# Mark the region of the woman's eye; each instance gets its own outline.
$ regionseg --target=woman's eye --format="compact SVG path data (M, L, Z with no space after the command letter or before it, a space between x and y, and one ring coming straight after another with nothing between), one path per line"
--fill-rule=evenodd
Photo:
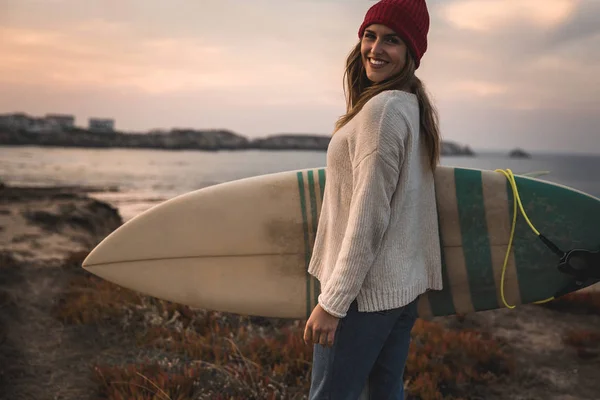
M387 43L394 44L399 44L399 39L396 37L387 37L383 40ZM376 35L372 33L367 32L364 34L364 38L372 41L375 40L377 40L377 36Z

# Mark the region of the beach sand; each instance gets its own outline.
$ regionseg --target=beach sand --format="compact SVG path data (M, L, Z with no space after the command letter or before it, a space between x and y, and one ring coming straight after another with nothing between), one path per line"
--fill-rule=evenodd
M123 222L116 209L87 197L84 189L70 188L33 189L0 187L0 399L88 399L107 398L98 391L98 385L91 377L91 366L96 363L123 364L165 357L162 353L139 348L131 332L126 332L117 324L65 324L55 317L52 310L60 306L59 299L74 275L87 273L79 268L65 268L65 260L75 253L85 254ZM546 399L563 400L600 398L600 345L596 343L578 349L563 343L568 332L600 332L600 311L574 307L561 308L530 305L511 310L504 309L461 316L435 319L450 330L472 329L488 333L507 345L516 366L513 374L467 389L467 399Z

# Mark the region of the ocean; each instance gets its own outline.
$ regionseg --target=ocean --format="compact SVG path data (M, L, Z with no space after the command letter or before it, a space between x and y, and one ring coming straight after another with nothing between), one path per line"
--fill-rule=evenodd
M305 168L324 167L327 153L312 151L223 151L219 152L150 150L140 149L95 149L0 146L0 180L9 185L18 186L90 186L98 189L90 195L117 208L125 221L161 202L179 195L215 184L258 175ZM476 157L443 157L440 162L444 165L486 169L511 168L515 174L549 170L549 174L538 178L572 187L600 198L600 155L550 154L534 154L528 159L511 159L504 153L477 153Z

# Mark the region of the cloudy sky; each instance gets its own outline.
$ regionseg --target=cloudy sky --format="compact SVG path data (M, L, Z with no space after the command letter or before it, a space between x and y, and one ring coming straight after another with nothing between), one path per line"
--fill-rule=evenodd
M132 0L121 1L63 0L0 0L0 113L22 111L36 116L48 113L69 113L77 116L76 124L84 126L89 117L115 117L117 129L131 131L178 127L230 129L249 138L279 133L306 133L329 134L337 117L344 112L342 77L346 54L357 41L357 30L368 7L375 3L368 0ZM424 80L439 109L443 137L481 149L508 149L520 146L532 151L567 151L600 153L600 0L429 0L431 23L428 50L417 73Z

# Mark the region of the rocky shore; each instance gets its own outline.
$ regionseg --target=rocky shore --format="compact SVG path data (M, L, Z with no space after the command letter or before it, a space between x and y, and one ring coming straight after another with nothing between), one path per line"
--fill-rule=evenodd
M1 128L0 133L0 145L24 145L74 147L109 148L136 148L181 150L188 149L209 151L230 150L299 150L326 151L330 140L330 136L319 135L287 134L274 135L262 138L250 139L228 130L209 130L175 129L168 132L160 131L153 131L145 133L97 132L77 128L41 133L18 129ZM442 145L442 156L471 156L475 154L469 147L446 141Z
M61 260L70 253L89 250L122 223L121 217L116 209L102 202L87 197L86 193L89 189L77 187L21 188L0 185L0 252L18 261L44 261Z
M95 388L89 384L89 363L95 356L96 348L88 340L97 341L97 332L70 329L54 317L52 313L59 297L70 284L71 275L63 268L64 260L77 253L84 254L120 225L121 219L116 209L85 196L87 189L74 187L50 188L26 188L8 187L0 184L0 399L91 399Z
M303 321L275 321L196 310L136 294L94 277L80 267L83 258L98 242L123 223L117 210L86 195L90 188L17 188L0 185L0 399L58 399L65 400L106 399L229 399L240 400L277 399L306 399L312 349L301 342ZM405 377L409 400L461 398L495 400L518 399L584 400L597 398L600 391L597 372L600 367L600 299L590 294L542 306L526 306L417 322Z

